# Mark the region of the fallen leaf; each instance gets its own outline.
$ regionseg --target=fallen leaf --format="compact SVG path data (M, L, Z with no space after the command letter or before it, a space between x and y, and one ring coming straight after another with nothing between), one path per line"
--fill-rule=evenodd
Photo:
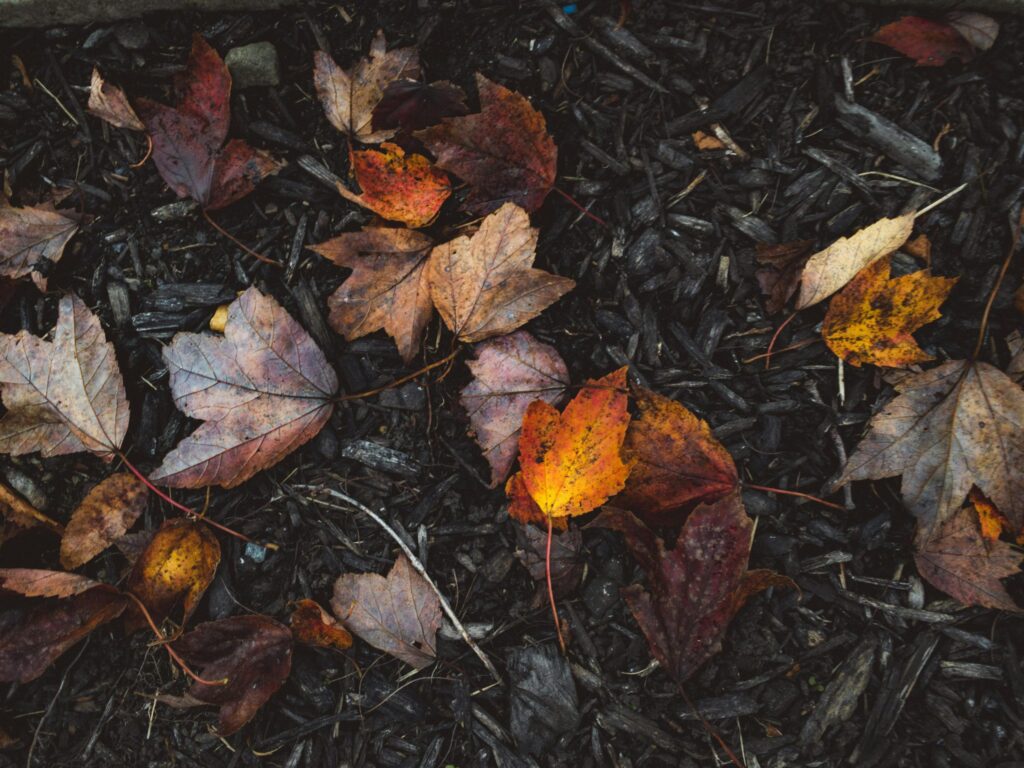
M564 531L552 533L551 554L551 579L553 590L558 597L565 597L573 593L579 585L584 573L585 559L582 554L582 534L578 527ZM516 526L517 546L514 555L527 570L538 587L535 601L539 606L546 598L547 562L547 532L533 525Z
M796 309L803 309L818 303L842 288L861 270L875 261L896 251L909 237L912 232L915 213L911 212L895 218L883 218L848 237L842 237L827 248L812 255L804 266Z
M946 21L975 49L984 51L990 49L996 41L999 31L999 23L991 17L981 13L960 11L952 11L946 14Z
M539 342L527 332L521 330L480 343L475 349L476 359L466 362L474 379L461 391L460 402L469 416L472 432L491 468L491 488L506 480L515 460L523 417L530 403L535 400L543 400L555 406L561 399L570 381L566 365L554 347Z
M465 209L477 215L486 214L511 201L530 212L536 211L554 186L557 169L557 149L547 130L544 118L523 96L476 74L481 109L479 113L442 119L441 124L415 133L437 159L437 165L467 182L472 189L464 204Z
M145 605L154 621L159 624L180 606L182 615L181 624L186 624L214 577L221 557L220 546L216 538L206 525L184 518L167 519L157 531L135 563L127 579L126 588ZM128 622L130 631L146 625L140 615Z
M224 336L180 332L162 354L170 370L170 388L176 405L187 415L205 422L168 454L150 479L172 487L194 488L217 484L227 488L237 486L263 469L273 465L315 436L331 416L338 378L307 332L272 298L251 287L230 304Z
M592 524L621 531L629 549L647 576L648 588L635 584L622 589L622 596L647 640L653 655L678 683L683 683L705 662L719 652L728 625L739 608L737 596L742 590L750 548L752 524L743 507L739 494L735 492L713 503L700 505L688 517L672 549L666 550L664 542L630 512L607 508Z
M890 277L891 257L883 257L868 265L831 300L822 327L822 336L833 353L854 366L869 364L886 367L903 367L935 359L920 348L912 335L915 330L942 317L939 308L959 278L932 277L930 270L923 270L894 278Z
M919 540L915 560L919 573L934 586L965 604L1018 612L1022 610L1006 590L1000 579L1019 574L1024 558L1024 553L1002 541L987 541L982 537L973 507L965 506L938 527L934 534Z
M521 470L513 479L520 477L522 486L536 504L543 520L588 514L623 489L631 466L622 461L620 453L630 419L625 389L627 368L623 367L597 380L588 381L561 413L547 401L537 400L530 404L523 420L519 445ZM515 484L506 488L515 493Z
M726 148L724 143L721 140L714 136L698 130L693 133L692 137L695 147L701 151L707 151L722 150Z
M34 283L44 293L47 289L47 276L50 265L59 261L68 242L79 228L79 221L57 212L52 205L16 208L0 192L0 276L17 279L31 274Z
M89 561L125 534L145 509L148 498L148 489L136 476L126 472L112 475L93 487L74 511L62 537L60 550L61 564L68 569L74 569Z
M129 103L123 90L103 80L97 68L93 68L92 73L89 98L87 108L90 113L117 128L139 131L145 131L145 126Z
M1007 367L1007 375L1016 382L1020 384L1024 384L1024 339L1019 332L1014 332L1007 339L1007 343L1012 356Z
M351 634L331 616L315 601L308 599L298 600L289 620L294 639L307 645L344 650L352 646Z
M339 577L335 583L331 606L334 613L349 630L374 647L395 657L417 669L421 669L433 663L436 657L436 634L441 622L440 601L425 579L415 571L404 554L400 554L386 578L376 573L346 574Z
M106 339L98 319L76 295L61 297L52 343L22 331L14 335L0 333L0 387L7 411L0 422L0 452L16 455L38 452L45 458L87 450L109 461L118 453L128 427L129 407L113 346Z
M231 77L221 57L200 35L195 33L185 75L177 82L178 106L173 108L147 99L136 100L141 118L153 142L153 160L162 178L179 197L190 197L206 210L223 208L250 194L264 177L277 172L283 165L268 153L251 147L244 140L234 139L225 145L229 126Z
M405 363L411 362L419 348L423 333L432 313L432 305L424 268L433 242L427 235L407 229L370 227L360 232L349 232L309 248L339 266L353 269L352 275L328 298L329 322L333 329L350 341L381 329L394 339Z
M756 271L755 275L762 293L767 297L765 307L768 314L775 314L782 310L798 288L803 269L810 255L813 244L809 239L777 245L758 244L756 251L757 261L764 266Z
M377 131L396 129L408 133L437 124L442 118L468 114L463 90L447 81L440 81L428 84L412 79L399 79L388 84L381 99L372 111L372 128Z
M338 191L346 200L369 209L386 219L400 222L412 228L426 226L434 220L444 202L451 195L451 185L446 173L435 168L423 155L408 154L398 145L386 142L377 150L352 151L351 155L353 172L362 194L355 194L339 184Z
M1003 373L985 362L949 361L936 368L905 378L896 387L899 394L871 419L868 431L845 466L837 486L853 480L875 479L902 474L901 489L905 506L917 517L925 540L957 512L973 484L994 502L1019 533L1024 523L1024 477L1018 469L1024 464L1024 391Z
M417 48L409 47L387 51L386 40L383 31L379 30L372 41L368 58L362 59L347 71L340 68L327 52L321 51L314 52L314 84L318 97L330 123L338 130L363 143L378 143L392 137L396 132L395 128L376 129L373 125L373 112L384 96L385 90L392 82L401 79L418 79L420 72L419 58Z
M212 682L226 680L226 684L214 685L194 682L187 695L205 703L219 705L218 736L229 736L237 731L255 716L260 707L273 696L289 676L292 662L293 640L288 628L263 615L244 615L201 624L174 643L173 647L189 664L198 666L202 677Z
M952 25L917 16L905 16L878 29L868 41L887 46L909 58L914 59L917 66L937 67L946 64L950 59L957 58L964 62L970 61L974 55L974 50L966 39Z
M31 608L14 623L0 624L0 681L27 683L37 678L64 653L98 627L118 617L126 607L127 599L111 586L101 585L64 599L47 601Z
M511 518L525 525L532 523L545 526L549 521L530 494L524 482L522 472L517 472L508 479L505 489L509 502L508 513ZM551 519L552 527L562 530L568 528L568 518Z
M576 284L573 280L533 268L538 232L530 224L528 214L521 207L508 203L484 219L478 231L471 236L462 236L434 248L426 268L432 299L446 325L462 341L473 342L512 332L547 308Z
M0 589L10 591L28 597L41 597L64 598L76 595L102 585L94 579L68 572L26 568L0 568Z
M902 247L903 251L914 257L923 260L927 267L931 268L931 253L932 247L931 242L926 234L922 233L912 239L907 241Z
M713 501L734 491L738 485L737 471L731 455L712 434L709 425L679 403L647 389L639 388L633 391L639 414L630 421L623 446L623 455L632 468L621 495L616 498L615 505L634 511L650 524L674 523L676 515L668 515L698 501Z

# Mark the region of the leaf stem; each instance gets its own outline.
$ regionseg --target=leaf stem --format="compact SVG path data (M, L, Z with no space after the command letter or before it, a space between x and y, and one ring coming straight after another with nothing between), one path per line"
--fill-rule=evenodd
M771 339L767 350L764 355L765 359L765 370L769 370L774 346L784 328L795 318L797 313L793 312L776 330Z
M283 268L282 264L251 249L214 221L207 210L203 207L202 214L206 221L217 231L246 253L264 263L274 266Z
M976 359L980 353L989 321L991 310L1006 273L1020 242L1021 229L1024 225L1024 209L1022 207L1018 220L1015 224L1011 223L1011 244L989 296L983 313L976 343L971 358Z
M597 223L607 229L611 229L608 223L585 208L571 196L560 188L556 186L552 188L574 207L584 215Z
M741 760L735 754L715 728L710 724L698 709L685 690L682 684L678 682L677 686L687 704L700 721L706 732L714 738L732 762L739 768L746 768L745 763Z
M770 493L793 496L810 500L830 508L836 509L842 511L848 511L843 506L820 498L813 495L797 491L786 490L749 483L743 483L743 487L753 490L757 490Z
M553 589L551 565L551 554L553 535L553 519L551 515L547 515L547 529L546 552L545 560L547 589L554 622L560 647L563 655L566 653L566 646L562 631L558 613Z

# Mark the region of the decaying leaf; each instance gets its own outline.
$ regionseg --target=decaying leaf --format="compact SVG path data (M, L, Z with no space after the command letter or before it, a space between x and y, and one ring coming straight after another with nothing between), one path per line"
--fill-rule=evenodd
M26 568L0 568L0 590L6 590L27 597L41 597L64 598L79 594L102 585L101 583L87 577L68 572Z
M15 279L30 275L40 291L47 291L47 270L37 268L60 260L66 245L79 228L79 221L58 212L51 205L15 208L0 191L0 276Z
M975 605L1017 612L1024 610L1018 606L1002 584L1001 579L1020 573L1024 558L1024 553L1007 543L1000 541L987 541L981 534L977 517L972 507L966 505L939 526L934 534L918 541L915 559L919 573L933 585L968 606Z
M519 446L521 471L510 480L506 490L512 500L525 491L533 501L540 516L519 517L522 507L514 506L521 522L547 522L549 518L560 518L588 514L623 489L631 467L623 461L620 454L630 418L627 408L626 379L627 368L623 367L599 379L587 382L561 413L547 401L537 400L530 404L523 420Z
M415 133L437 159L437 165L467 182L472 189L464 204L467 210L477 215L492 212L510 201L530 212L538 210L556 181L557 149L547 130L544 118L524 97L477 74L476 78L481 108L480 113L446 118L438 125Z
M310 249L340 266L352 269L352 274L328 299L329 321L333 329L350 341L382 329L393 338L404 361L410 362L417 353L423 333L432 313L432 305L424 268L433 242L426 234L406 229L369 227L359 232L344 233Z
M582 554L582 533L577 527L562 532L554 531L552 535L550 564L552 586L556 596L563 597L570 595L578 587L584 572L585 559ZM538 587L534 602L540 604L546 600L547 559L547 531L532 525L516 526L517 549L514 554L527 570Z
M89 561L125 534L145 509L148 497L148 488L133 474L123 472L112 475L93 487L72 514L61 541L61 563L65 568L74 569Z
M338 378L308 333L272 298L251 287L230 304L224 336L180 332L162 354L170 370L170 387L176 405L187 415L205 422L168 454L150 478L169 486L193 488L216 484L228 488L237 486L263 469L273 465L317 434L330 417Z
M538 232L530 224L527 212L515 204L507 203L484 219L478 231L471 236L461 236L434 248L426 268L432 300L449 329L463 341L472 342L510 333L537 315L576 285L573 280L533 268Z
M698 130L693 133L692 137L695 147L701 151L709 151L722 150L726 148L724 143L714 135L708 134L703 131Z
M106 339L98 319L76 295L66 295L60 301L57 321L51 342L22 331L15 335L0 334L0 386L7 411L0 421L0 452L16 455L37 452L46 457L89 451L109 461L117 454L128 427L129 407L113 347Z
M167 520L157 531L135 563L127 580L126 589L134 595L145 605L154 621L159 624L180 606L182 615L181 624L185 624L197 606L199 601L214 578L221 554L219 542L207 526L188 519L177 518ZM131 629L143 626L143 620L140 615L129 622Z
M873 479L902 474L901 489L905 506L918 518L922 541L927 539L958 511L973 483L1004 513L1018 533L1024 524L1024 475L1019 471L1024 462L1024 391L1003 373L985 362L949 361L930 370L904 378L897 385L898 395L871 419L868 432L846 464L838 485L854 480Z
M921 327L940 318L939 308L959 278L933 277L928 269L894 278L890 277L891 258L883 257L867 266L831 300L822 326L822 335L826 343L835 354L854 366L866 364L888 367L903 367L935 359L920 348L912 334Z
M139 131L145 131L145 126L129 103L123 90L105 81L99 73L98 69L94 68L92 73L89 98L87 106L90 113L117 128Z
M442 118L468 114L465 102L465 95L462 89L446 81L440 81L428 84L412 79L399 79L388 84L381 99L372 111L372 126L375 131L398 129L405 134L437 124Z
M917 66L935 67L945 65L950 59L957 58L964 62L970 61L974 55L974 50L971 45L958 30L949 24L917 16L904 16L898 20L882 27L875 32L870 41L884 45L914 60Z
M679 403L647 389L639 388L633 392L639 413L629 424L623 448L623 454L632 467L623 492L615 501L615 505L634 511L650 523L670 523L675 516L668 514L699 501L713 501L735 490L738 485L737 471L731 455L712 434L709 425Z
M399 555L387 577L372 573L342 575L336 580L331 606L334 613L349 630L374 647L389 654L419 670L434 662L436 655L436 633L441 623L440 601L425 579L414 569L403 554Z
M331 616L315 601L308 599L298 600L290 618L290 625L295 640L308 645L344 650L352 646L352 638L349 632Z
M811 253L813 241L803 240L777 245L758 244L756 251L757 261L763 266L756 271L755 275L762 293L766 296L765 308L768 314L775 314L782 310L798 288L803 269Z
M221 57L200 35L195 33L186 71L176 84L179 105L171 107L145 99L136 100L140 116L153 142L153 160L162 178L179 197L190 197L208 211L222 208L250 194L264 177L278 171L283 165L268 153L251 147L244 140L234 139L225 144L229 127L231 77Z
M978 50L987 51L995 44L999 31L999 23L991 17L980 13L965 11L952 11L946 14L946 20L951 27L958 31L969 44Z
M373 112L383 98L386 88L394 81L401 79L417 80L420 73L419 56L415 46L388 51L383 31L379 30L372 41L368 58L364 58L347 70L342 70L325 51L317 51L314 55L314 83L318 97L331 124L338 130L363 143L378 143L392 137L397 131L393 128L376 129L373 125Z
M474 379L461 391L460 402L468 414L473 434L491 468L491 488L506 480L515 460L523 417L530 403L535 400L543 400L553 405L560 401L570 381L566 365L555 348L539 342L527 332L522 330L486 341L475 347L476 359L466 362Z
M288 628L264 615L243 615L201 624L174 643L174 649L191 665L196 665L205 681L227 681L219 686L194 682L187 695L204 703L219 705L218 732L222 737L233 734L249 721L263 704L268 701L287 679L291 669L293 645L292 633Z
M894 252L908 239L913 229L914 212L892 218L883 218L848 237L842 237L827 248L812 255L804 266L796 309L803 309L820 302L845 286L857 273L876 260Z
M338 191L347 200L375 212L385 219L400 222L411 228L426 226L434 220L444 202L451 195L451 185L447 175L436 168L422 155L408 154L398 145L386 142L377 150L359 150L351 153L353 171L362 193L357 195L339 184Z

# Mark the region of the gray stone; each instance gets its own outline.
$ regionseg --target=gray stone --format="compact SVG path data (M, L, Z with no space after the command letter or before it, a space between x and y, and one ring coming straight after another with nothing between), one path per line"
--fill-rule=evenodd
M266 42L258 42L230 49L225 58L225 62L231 74L233 88L242 88L258 86L277 86L280 82L280 66L276 49L273 44Z
M139 17L149 12L187 9L209 11L219 11L268 10L294 4L296 0L133 0L129 1L123 0L0 0L0 27L42 27L61 24L77 24Z

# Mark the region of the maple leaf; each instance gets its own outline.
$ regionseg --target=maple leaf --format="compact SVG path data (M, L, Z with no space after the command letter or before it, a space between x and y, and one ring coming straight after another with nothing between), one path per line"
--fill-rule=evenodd
M465 95L462 89L444 80L428 84L412 79L399 79L388 84L381 99L371 113L373 130L399 129L406 134L438 123L442 118L468 114L465 102Z
M441 124L415 133L437 159L437 165L467 182L472 189L464 204L465 209L477 215L488 213L509 202L515 203L530 212L536 211L554 186L557 169L557 149L547 130L544 118L523 96L476 74L481 109L479 113L442 119Z
M272 298L251 287L229 305L224 335L178 333L162 354L170 370L170 387L176 406L189 416L205 422L168 454L150 478L169 486L192 488L218 484L226 488L235 487L312 439L330 418L338 378L308 333Z
M61 297L52 343L22 331L14 335L0 334L0 388L7 412L0 421L0 452L16 455L37 452L46 457L89 451L109 461L117 454L128 427L129 407L113 347L106 339L98 319L76 295Z
M959 278L933 277L928 269L894 278L890 277L891 257L883 257L865 267L830 303L822 326L822 335L826 343L835 354L854 366L868 364L891 367L902 367L935 359L919 347L912 334L921 327L942 317L938 310Z
M928 536L918 543L915 559L919 573L933 585L968 606L975 605L1018 612L1022 610L1006 590L1000 579L1019 574L1024 558L1024 553L1002 541L988 541L981 534L977 517L972 507L966 505L938 527L934 535Z
M523 419L519 445L521 470L509 482L506 489L515 509L509 511L522 522L546 522L551 519L587 514L623 489L631 466L622 461L620 453L630 418L627 408L626 381L627 368L623 367L600 379L588 381L561 413L547 401L537 400L530 404ZM520 500L525 491L539 515L526 512L530 504Z
M999 30L999 23L991 17L984 14L973 12L953 11L946 14L946 22L964 37L968 43L975 48L982 51L990 49L995 43Z
M768 314L775 314L782 310L799 286L802 271L810 255L813 241L803 240L773 246L758 244L756 251L756 260L764 266L756 271L755 275L762 293L766 296L765 309Z
M475 349L476 359L466 362L474 379L461 391L460 402L468 414L473 434L491 468L491 488L506 480L515 460L523 417L530 403L539 399L554 405L560 401L570 381L566 365L554 347L539 342L527 332L521 330L480 343Z
M134 595L145 605L154 621L159 624L181 605L183 625L187 622L215 575L221 557L220 544L206 525L184 518L167 519L156 532L136 561L126 583L126 589ZM145 624L140 615L127 622L131 631Z
M327 52L319 51L314 52L314 83L317 94L329 121L336 129L363 143L378 143L392 137L397 131L393 128L376 129L373 125L373 111L381 101L389 84L400 79L417 79L420 73L419 56L415 46L388 51L383 30L378 30L371 43L369 57L361 60L348 70L342 70Z
M350 341L383 328L395 341L403 359L407 364L415 357L425 328L432 313L432 305L425 273L426 263L433 241L424 234L406 229L369 227L360 232L345 233L309 249L341 266L353 269L352 275L328 298L329 320L331 327Z
M422 155L406 153L400 146L386 142L381 145L381 150L351 151L352 169L363 194L355 194L339 184L337 188L342 197L358 205L365 207L386 219L400 222L410 227L424 227L434 220L444 202L451 194L451 184L446 174L436 168Z
M842 237L827 248L812 255L804 266L796 309L803 309L818 303L842 288L861 270L876 260L894 252L908 239L912 231L915 213L911 212L894 218L883 218L848 237Z
M709 425L677 402L646 389L640 388L633 391L639 414L630 421L623 446L623 455L632 468L621 495L615 500L615 505L632 510L651 523L669 523L674 521L670 513L698 501L712 501L734 491L738 485L737 471L731 455L712 435Z
M964 62L970 61L974 55L974 50L971 45L957 29L948 24L917 16L904 16L898 20L879 28L869 40L888 47L914 60L917 66L937 67L943 65L953 58L957 58Z
M231 735L252 719L263 704L268 701L287 679L291 669L293 645L292 634L287 627L263 615L244 615L201 624L174 643L174 649L189 663L200 667L202 677L207 680L227 682L217 685L195 682L189 690L189 696L202 702L219 705L218 732L221 736Z
M351 634L331 616L315 601L308 599L298 600L289 621L294 638L298 641L312 646L344 650L352 646Z
M854 480L873 479L902 474L901 488L904 504L918 519L925 540L955 514L973 484L992 500L1019 532L1024 522L1024 476L1018 471L1024 460L1024 391L999 370L984 362L950 361L930 370L902 378L895 387L899 394L871 419L868 432L848 461L836 485Z
M398 557L386 578L376 573L346 574L339 577L335 583L331 606L334 613L352 632L374 647L395 657L417 669L421 669L433 663L436 657L436 633L441 623L440 601L425 579L414 569L402 553Z
M507 203L484 219L478 231L471 236L461 236L434 248L426 268L432 300L448 328L462 341L473 342L512 332L537 315L576 285L573 280L533 268L538 232L531 226L527 212L512 203Z
M25 568L0 568L0 590L11 591L26 597L41 597L64 598L76 595L102 585L102 583L81 575L60 571Z
M139 131L145 131L145 126L129 103L123 90L103 80L98 70L94 68L92 72L89 100L87 106L90 113L117 128Z
M179 105L173 108L147 99L139 99L137 103L142 120L153 141L153 160L162 178L179 197L191 197L206 211L225 207L251 193L263 178L278 171L283 165L268 153L251 147L244 140L234 139L225 145L229 126L231 77L221 57L197 32L193 40L186 73L176 84Z
M79 221L57 212L52 205L16 208L0 192L0 276L17 279L31 274L33 281L40 290L46 292L48 265L60 260L66 245L79 228Z
M117 473L105 479L93 487L74 511L62 537L60 551L61 563L65 568L74 569L89 561L125 534L145 509L148 498L148 488L135 475L128 473Z

